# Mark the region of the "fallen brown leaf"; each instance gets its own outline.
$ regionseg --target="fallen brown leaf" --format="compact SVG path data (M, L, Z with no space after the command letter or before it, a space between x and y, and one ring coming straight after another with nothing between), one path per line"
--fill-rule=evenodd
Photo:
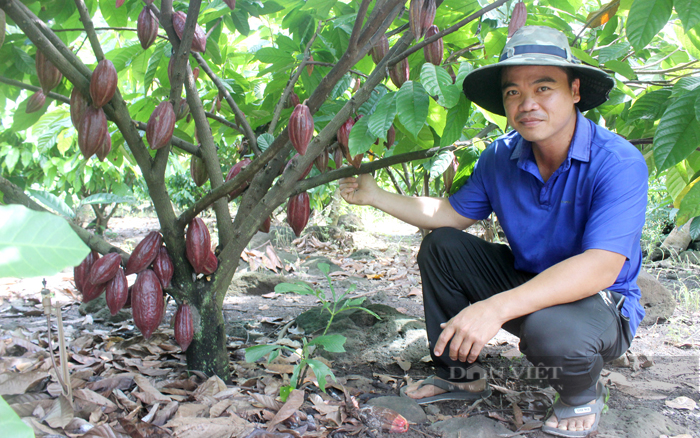
M291 416L300 408L304 401L304 392L295 388L289 395L285 403L275 415L268 425L267 430L272 431L274 430L275 426Z

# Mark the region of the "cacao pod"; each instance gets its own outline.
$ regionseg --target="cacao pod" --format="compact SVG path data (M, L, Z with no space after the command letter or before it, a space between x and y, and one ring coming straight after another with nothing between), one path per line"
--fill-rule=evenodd
M199 187L206 183L209 177L206 168L204 161L200 158L196 156L191 156L190 169L191 176L195 184Z
M194 331L194 325L190 307L187 303L184 303L179 305L175 315L174 334L176 341L181 348L183 352L185 352L193 339Z
M196 23L190 49L191 51L203 53L206 51L206 34L200 25ZM180 11L178 11L173 13L172 24L175 31L179 38L182 39L184 29L187 17L185 13Z
M289 119L288 131L290 140L297 151L300 155L304 155L306 151L307 147L313 136L314 128L314 122L309 109L305 104L298 104L295 108Z
M423 7L421 15L422 23L422 30L423 34L433 25L436 14L436 0L424 0Z
M451 190L452 184L458 168L458 163L456 157L454 157L452 162L446 169L443 174L443 180L445 188L445 194L449 194Z
M99 258L99 254L93 250L86 257L78 266L74 267L74 279L77 290L82 293L86 280L88 274L91 268L95 261Z
M391 409L379 406L367 406L360 409L360 419L371 429L379 430L391 433L403 433L407 432L409 428L409 424L405 417Z
M151 115L147 124L146 133L147 140L151 148L155 150L166 146L170 141L172 137L176 120L176 116L172 104L168 101L164 101L159 104Z
M409 64L406 58L404 58L390 69L389 70L389 75L392 82L396 87L400 89L403 84L409 79L410 73L410 69Z
M214 273L218 266L218 260L214 252L210 251L207 256L206 261L203 267L202 273L206 275L210 275Z
M118 76L115 68L112 62L107 59L103 59L98 64L93 72L90 82L90 92L92 100L92 103L95 107L100 108L110 101L116 92Z
M152 270L147 269L139 273L132 289L131 301L134 324L138 327L145 339L149 339L161 322L164 312L164 304L163 293L160 281Z
M186 117L190 112L189 106L185 98L182 98L178 104L178 107L176 113L176 120L180 120Z
M93 284L89 281L86 280L84 284L82 295L82 302L85 303L89 302L98 297L106 290L107 283Z
M1 48L4 42L6 29L6 16L4 10L0 9L0 48Z
M126 265L126 275L130 275L135 273L139 273L149 267L156 257L162 244L162 235L157 231L151 231L135 248L130 257Z
M193 267L194 271L198 274L204 271L204 266L207 261L208 255L211 251L210 235L208 229L201 218L194 218L189 224L186 235L186 254L189 261Z
M88 101L80 91L75 87L74 87L71 93L70 104L70 109L71 119L74 126L77 130L84 114L89 105Z
M62 78L62 74L45 56L40 50L37 50L35 58L35 63L37 75L44 94L45 95L59 84Z
M382 36L375 46L373 46L370 52L372 59L375 64L379 64L384 57L386 56L390 49L388 39L386 35L382 35Z
M296 108L296 106L300 104L300 101L298 96L295 91L291 91L286 100L285 105L286 108Z
M116 0L115 5L116 8L118 8L122 6L124 4L125 0Z
M158 254L153 262L153 269L160 281L163 289L170 289L171 281L174 271L174 266L166 248L161 246L159 250Z
M289 198L287 209L287 221L292 228L296 236L299 237L301 233L307 224L310 216L310 200L307 192L303 192Z
M270 232L271 222L271 217L268 217L261 225L259 229L259 231L264 233L268 233Z
M388 150L394 143L395 141L396 132L393 123L387 132L387 137L386 146Z
M231 10L233 10L235 8L236 2L235 0L224 0L224 3L228 5Z
M105 298L109 309L112 316L116 315L119 310L123 308L128 296L128 283L123 270L119 269L113 279L107 283L105 291Z
M422 13L423 5L426 0L411 0L409 8L409 23L410 29L414 37L416 42L420 39L423 33L422 24Z
M41 109L45 102L45 95L40 89L34 93L30 97L27 101L27 103L25 111L27 114L35 112Z
M103 284L113 279L120 267L121 261L121 256L116 253L108 253L93 263L87 277L87 282L94 284Z
M508 36L509 38L519 29L526 23L527 17L527 11L525 3L522 1L516 3L514 7L508 29Z
M323 173L328 169L329 156L328 152L325 148L321 153L320 155L315 158L314 163L319 171Z
M357 93L359 90L361 86L361 83L358 77L356 80L355 78L353 89L353 93Z
M298 179L298 181L300 181L307 177L310 172L313 166L313 162L309 164L309 165L303 172ZM295 156L290 159L287 163L284 169L285 172L288 168L292 167L292 161L296 158L300 157L300 155L299 154L295 154Z
M308 59L309 65L308 63L306 67L308 75L311 76L313 72L314 68L314 64L312 64L314 61L313 55L310 55Z
M434 42L427 45L423 47L424 55L426 61L438 66L442 63L442 61L444 50L444 45L441 37ZM431 25L428 29L425 34L426 39L431 37L435 35L439 32L439 28L435 25Z
M158 33L159 21L147 5L145 6L139 15L137 21L137 35L143 49L147 49L155 42Z
M195 82L198 80L199 72L200 74L200 69L199 67L195 67L193 70L193 78Z
M342 167L342 162L344 155L342 149L339 147L334 150L333 154L333 158L336 170Z
M349 146L349 137L351 129L354 125L355 121L351 116L346 122L341 125L337 132L337 139L345 156L349 154L348 144Z
M111 150L111 138L109 134L108 132L108 134L104 136L104 140L102 144L98 149L96 152L97 157L100 161L104 161L105 159L108 155Z
M93 106L89 106L84 113L78 129L78 141L79 147L84 157L88 159L97 152L98 149L103 146L105 136L108 136L108 129L106 116L102 108L96 108Z
M236 176L246 167L252 162L249 158L245 158L234 165L229 171L226 177L225 182L231 180ZM250 183L250 180L247 180L241 187L236 190L232 191L229 195L229 199L232 200L236 198L247 188Z

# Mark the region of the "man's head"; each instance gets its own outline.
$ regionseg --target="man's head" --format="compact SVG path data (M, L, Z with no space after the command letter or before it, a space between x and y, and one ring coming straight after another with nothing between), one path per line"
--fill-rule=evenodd
M557 30L542 26L524 26L515 33L506 44L497 63L481 67L468 74L464 81L463 87L466 97L488 111L501 115L506 115L501 87L504 69L520 66L538 66L557 67L563 70L570 88L573 88L574 82L578 80L579 99L575 104L582 112L595 107L606 101L609 92L614 86L614 80L600 69L584 65L572 55L566 36Z

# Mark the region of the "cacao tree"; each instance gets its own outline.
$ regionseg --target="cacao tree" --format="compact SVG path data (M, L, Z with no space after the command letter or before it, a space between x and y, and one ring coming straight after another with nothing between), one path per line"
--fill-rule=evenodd
M463 79L474 67L496 61L510 32L527 23L559 28L570 37L575 55L588 64L601 66L615 76L617 85L609 102L585 115L627 137L644 151L655 174L676 182L669 190L685 218L698 215L693 185L699 174L700 113L696 103L700 80L695 78L700 45L697 9L687 0L615 0L604 6L590 0L479 1L317 0L210 1L60 0L54 2L0 0L8 24L0 52L0 108L3 120L11 121L13 134L0 136L2 202L42 209L28 194L34 183L58 195L81 192L89 168L93 180L128 166L129 186L142 184L153 205L161 227L129 254L76 225L74 229L95 252L76 271L76 281L86 300L108 288L110 311L128 298L122 274L139 273L131 297L135 322L146 338L157 326L163 314L163 292L178 303L176 336L187 356L188 367L228 378L228 362L222 304L243 249L276 209L286 203L289 223L298 235L309 220L310 191L346 176L375 171L381 182L408 194L452 193L464 183L484 146L507 129L505 119L470 104L461 92ZM175 212L165 176L183 168L196 185L206 188L180 213ZM61 162L85 171L68 175L60 186L42 173L42 169L56 169ZM199 214L210 208L216 219L218 241L213 241Z

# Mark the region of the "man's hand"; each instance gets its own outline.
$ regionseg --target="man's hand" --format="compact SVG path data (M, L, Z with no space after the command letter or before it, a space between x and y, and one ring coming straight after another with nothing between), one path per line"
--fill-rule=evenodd
M446 323L441 323L442 332L434 348L434 353L440 357L451 339L449 357L453 360L472 363L476 361L482 348L496 335L505 321L501 320L499 309L494 300L489 299L477 302L465 308Z
M341 178L339 187L341 197L347 202L351 204L364 205L371 205L375 195L380 189L372 176L368 174L363 174L356 177Z

